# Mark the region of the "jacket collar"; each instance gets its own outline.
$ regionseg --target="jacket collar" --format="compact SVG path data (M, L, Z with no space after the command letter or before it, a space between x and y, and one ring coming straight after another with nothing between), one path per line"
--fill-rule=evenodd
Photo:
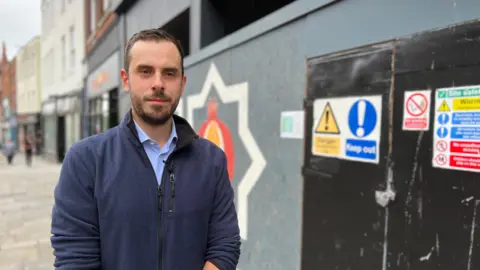
M194 140L198 138L198 135L190 125L187 120L179 116L174 114L173 116L173 120L178 138L175 149L179 149L184 147L190 144ZM140 141L138 133L132 115L132 108L126 114L123 121L120 126L123 130L127 132L127 136L131 142L133 142L137 147L141 147L142 145Z

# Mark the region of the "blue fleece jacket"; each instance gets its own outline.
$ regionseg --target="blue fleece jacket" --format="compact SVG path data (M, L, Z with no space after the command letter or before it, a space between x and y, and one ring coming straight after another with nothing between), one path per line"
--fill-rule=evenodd
M238 222L234 202L234 193L228 177L225 155L222 150L207 140L198 137L185 119L175 116L174 121L178 136L176 148L166 162L161 184L158 185L153 168L138 138L134 123L129 111L122 124L104 133L87 138L73 145L67 153L54 194L55 200L52 215L51 241L54 251L56 269L148 270L201 270L207 259L222 270L235 270L240 254L240 242Z

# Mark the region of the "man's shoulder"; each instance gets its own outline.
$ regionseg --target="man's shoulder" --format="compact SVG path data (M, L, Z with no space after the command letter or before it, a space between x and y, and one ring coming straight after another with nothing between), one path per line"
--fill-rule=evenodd
M203 159L206 159L211 162L214 163L217 161L221 161L226 158L224 152L221 148L211 141L202 137L198 137L193 143L194 151L200 154L199 157Z
M72 145L70 150L82 156L86 154L96 156L100 152L99 150L104 148L104 146L110 142L115 141L117 137L115 136L118 132L119 127L117 126L106 131L102 133L96 134L82 139L76 142Z

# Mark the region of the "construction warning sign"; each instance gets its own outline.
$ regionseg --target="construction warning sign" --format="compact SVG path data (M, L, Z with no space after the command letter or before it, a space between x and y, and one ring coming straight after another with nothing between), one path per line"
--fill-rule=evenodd
M450 108L448 104L444 99L443 101L438 108L438 110L436 111L441 112L450 112Z
M480 85L474 86L457 87L437 89L435 97L436 111L433 136L434 136L434 144L432 162L433 167L458 170L480 172Z
M377 96L367 96L334 98L316 99L314 102L314 123L312 129L312 154L319 156L331 157L341 159L372 163L378 163L380 152L380 137L382 109L382 100L381 95Z
M331 107L330 103L327 102L323 111L322 115L319 120L316 127L315 132L318 134L340 134L340 131L337 122L333 113Z
M416 130L428 130L430 122L430 115L429 111L430 105L430 100L431 90L420 90L418 91L405 91L404 98L404 103L403 122L402 129L415 131Z

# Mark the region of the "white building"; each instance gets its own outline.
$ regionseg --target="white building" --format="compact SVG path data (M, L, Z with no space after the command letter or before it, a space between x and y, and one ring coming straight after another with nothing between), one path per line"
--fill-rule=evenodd
M86 70L83 60L85 53L85 2L81 0L42 0L41 68L42 100L42 116L44 120L44 147L46 156L62 162L65 153L70 146L80 138L81 128L81 96Z
M18 51L16 58L16 105L19 145L22 150L23 148L23 142L26 135L37 136L40 132L40 117L41 103L40 58L40 37L37 36L33 38Z

